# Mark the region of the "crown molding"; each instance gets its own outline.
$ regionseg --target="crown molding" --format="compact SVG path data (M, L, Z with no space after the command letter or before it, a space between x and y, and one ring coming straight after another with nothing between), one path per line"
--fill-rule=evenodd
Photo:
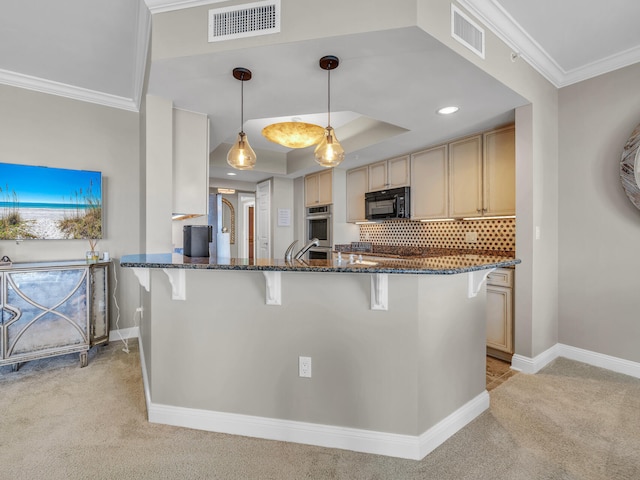
M147 6L152 14L173 11L188 8L210 4L220 3L228 0L144 0Z
M101 105L135 112L139 112L146 71L147 55L149 44L151 25L151 16L148 9L141 2L138 14L137 36L135 42L135 52L132 90L133 94L132 98L119 96L45 79L7 70L0 69L0 83L16 87Z
M564 76L564 71L549 55L513 18L496 0L458 0L458 3L483 22L491 31L524 60L528 63L555 86L559 87Z
M558 64L538 42L530 36L510 14L495 0L457 0L459 4L483 22L487 27L516 53L556 87L560 88L636 63L640 61L640 46L605 58L572 70L564 70Z
M616 70L640 62L640 45L622 52L617 53L603 59L566 72L561 87L566 86Z
M138 111L138 106L133 98L127 98L87 89L40 78L0 69L0 83L16 87L23 88L48 94L60 96L68 98L136 112Z

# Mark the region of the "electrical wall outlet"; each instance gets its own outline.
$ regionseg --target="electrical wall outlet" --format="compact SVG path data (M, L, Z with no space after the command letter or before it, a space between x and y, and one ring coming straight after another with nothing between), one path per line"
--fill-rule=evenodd
M466 232L465 235L465 241L468 243L476 243L477 241L477 232Z
M144 314L144 310L142 306L138 307L136 309L137 314L138 313L140 313L140 318L142 319Z
M307 357L299 356L299 377L311 378L312 374L312 361L311 357Z

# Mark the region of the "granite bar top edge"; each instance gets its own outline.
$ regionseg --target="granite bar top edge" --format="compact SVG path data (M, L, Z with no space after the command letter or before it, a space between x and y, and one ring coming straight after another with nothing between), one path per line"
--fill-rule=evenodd
M177 254L124 255L120 260L121 267L130 268L183 269L198 270L275 271L329 273L400 274L427 274L448 275L489 269L510 267L520 263L519 259L507 257L468 255L450 255L420 259L394 259L390 261L380 260L375 265L357 264L348 264L345 259L341 262L333 260L293 261L289 262L279 259L264 259L261 264L249 263L247 259L227 259L220 261L214 258L198 257L193 259ZM462 264L453 266L446 265L447 261ZM443 265L436 264L444 261Z

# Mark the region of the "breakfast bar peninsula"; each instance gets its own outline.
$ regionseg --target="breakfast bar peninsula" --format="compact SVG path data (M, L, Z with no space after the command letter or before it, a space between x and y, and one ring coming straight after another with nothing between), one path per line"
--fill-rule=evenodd
M177 254L142 254L121 257L121 266L133 269L144 288L140 343L149 421L214 431L415 459L422 458L490 406L485 386L485 278L494 268L514 266L519 260L502 255L457 253L416 258L350 257L305 261L192 258Z

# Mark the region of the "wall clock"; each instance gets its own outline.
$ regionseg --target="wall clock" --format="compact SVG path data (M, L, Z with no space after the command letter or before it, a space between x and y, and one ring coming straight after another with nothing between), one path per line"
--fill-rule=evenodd
M620 164L620 172L622 185L628 197L635 206L640 210L640 125L638 125L631 135L624 148Z

